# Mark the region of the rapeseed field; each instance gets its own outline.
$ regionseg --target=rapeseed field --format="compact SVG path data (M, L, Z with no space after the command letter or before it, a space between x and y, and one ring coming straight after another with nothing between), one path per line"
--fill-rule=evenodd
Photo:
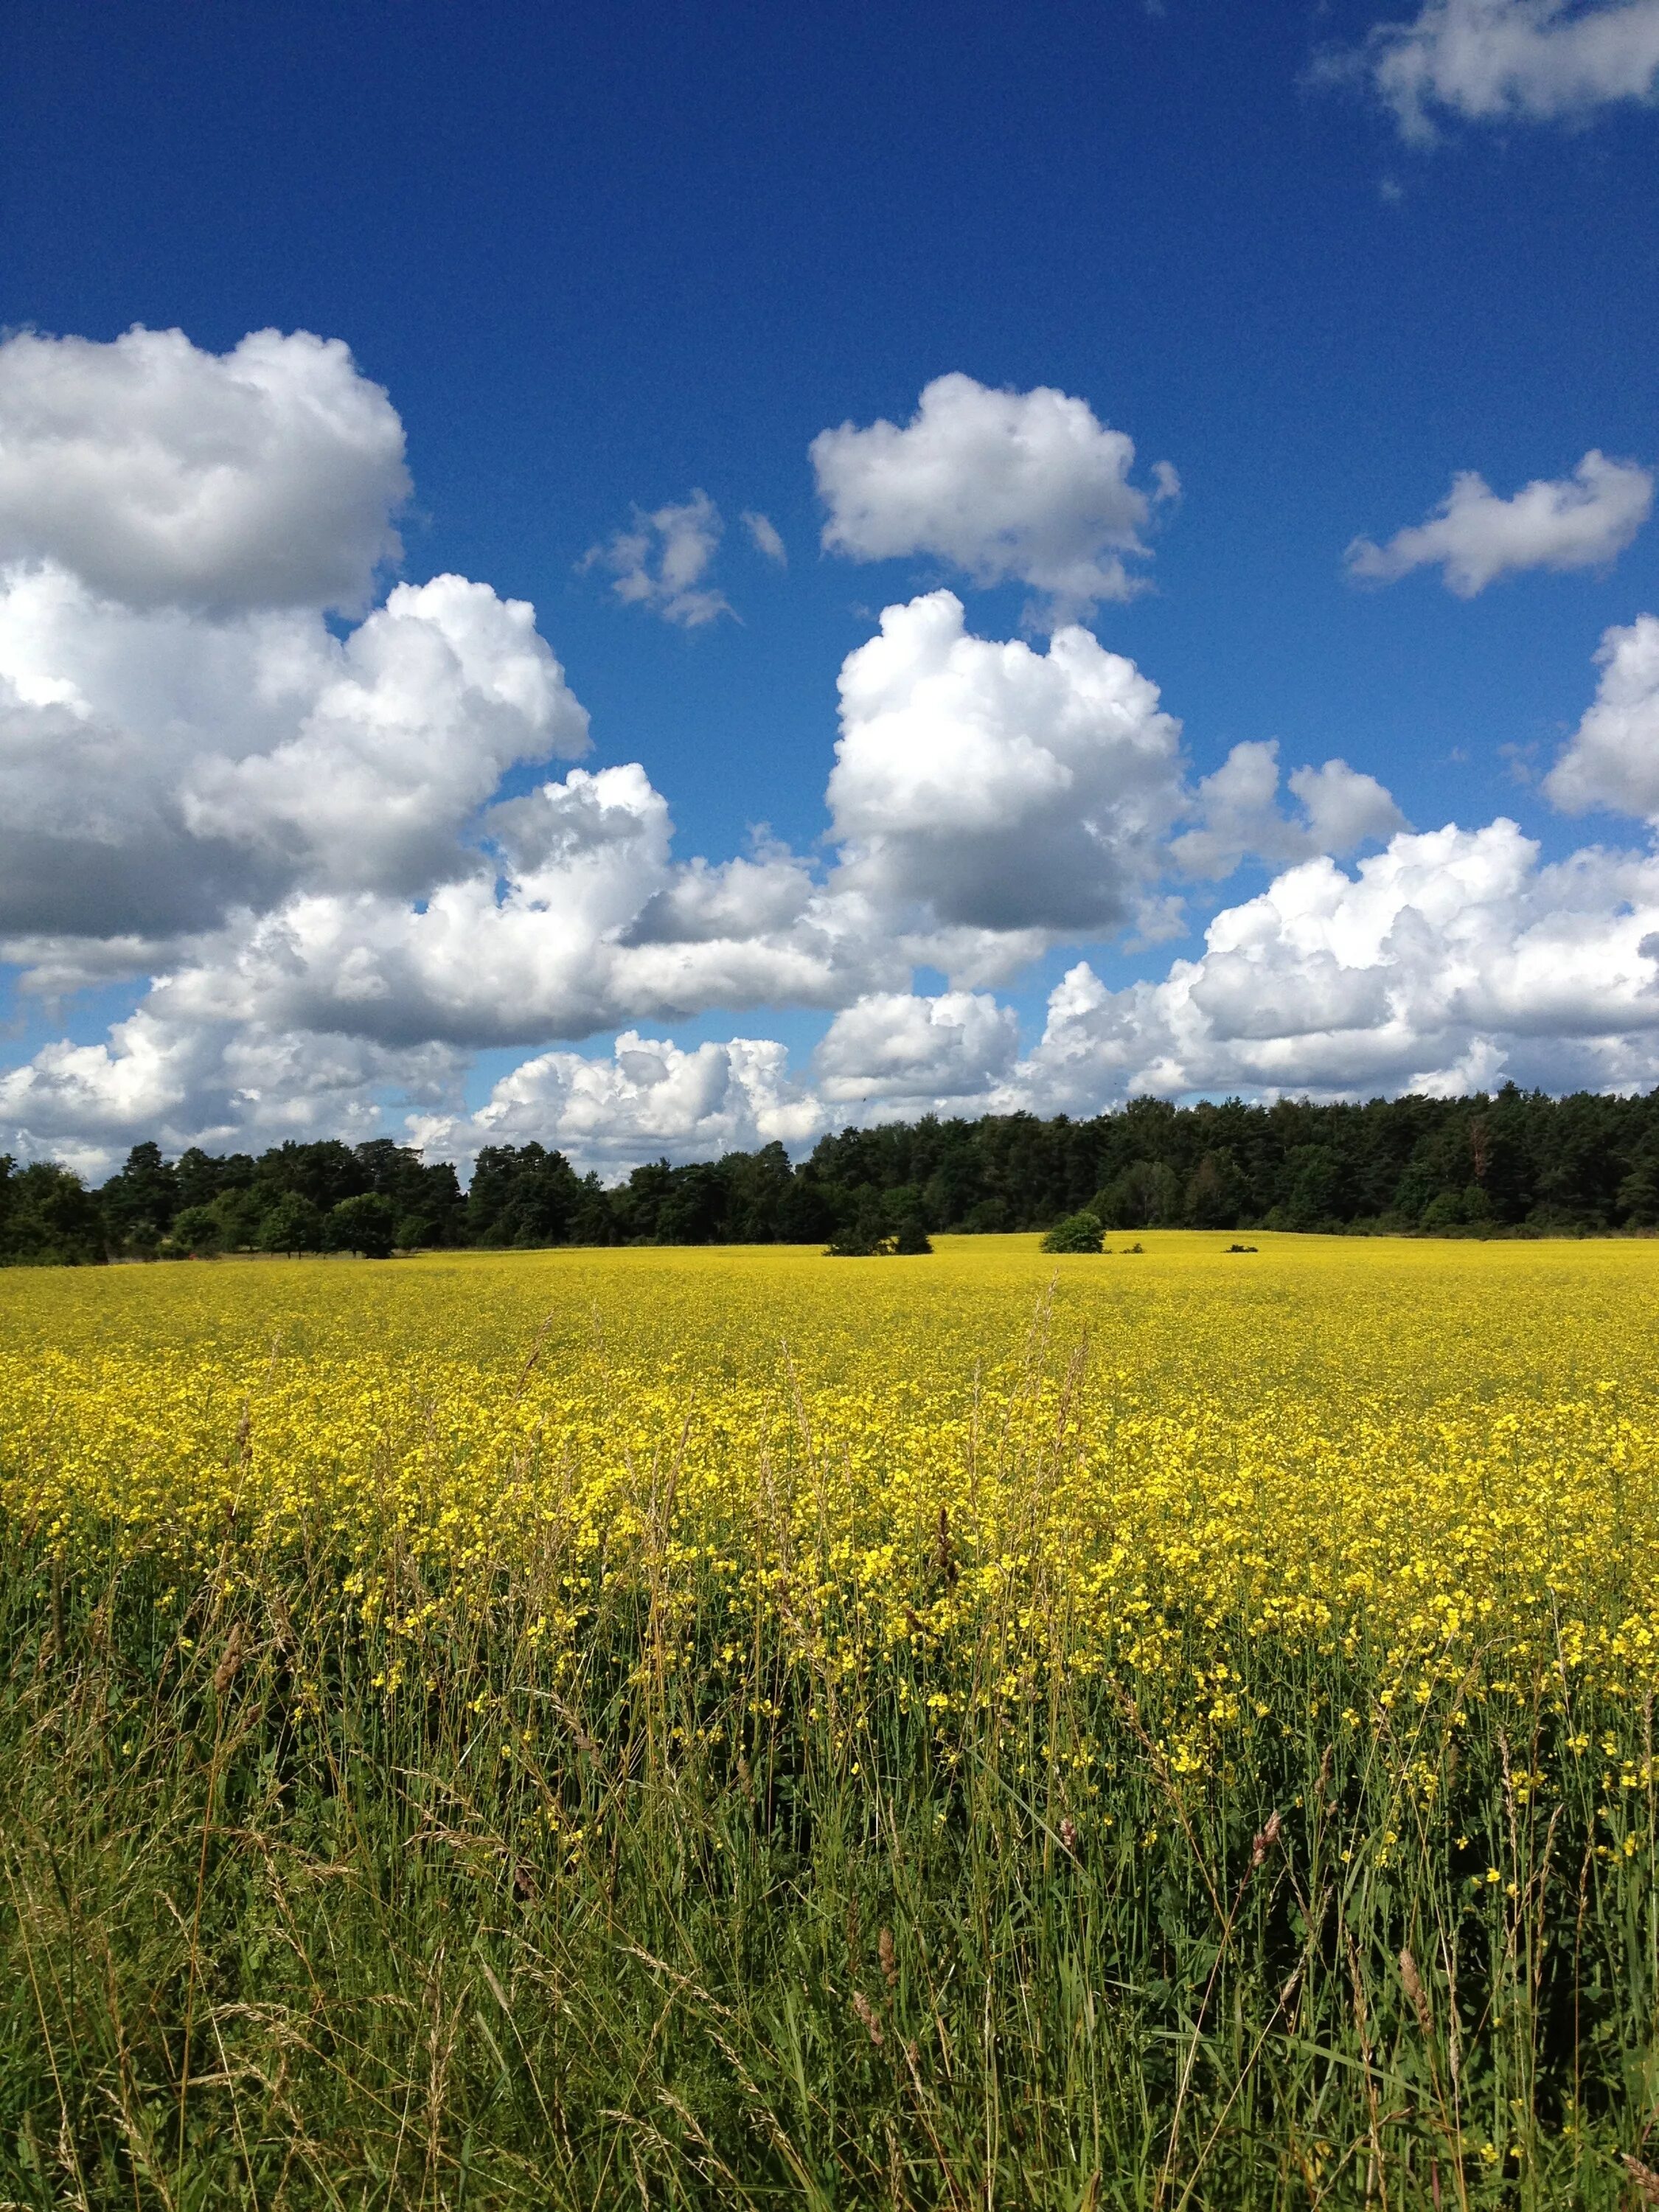
M1659 2187L1659 1925L1653 1874L1659 1636L1659 1242L1454 1243L1146 1232L1103 1256L1044 1257L1031 1237L941 1238L933 1258L832 1261L799 1249L436 1255L392 1263L253 1261L0 1274L0 1516L4 1522L0 2197L21 2204L1053 2206L1618 2204Z

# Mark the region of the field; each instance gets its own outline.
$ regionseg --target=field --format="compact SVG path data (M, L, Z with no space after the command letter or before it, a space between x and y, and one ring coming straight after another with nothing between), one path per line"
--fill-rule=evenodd
M1144 1252L1048 1260L1029 1237L941 1239L933 1259L841 1261L779 1249L436 1255L393 1263L255 1261L0 1273L0 2203L23 2207L847 2207L1609 2206L1658 2200L1659 1972L1653 1699L1659 1664L1659 1242L1446 1243L1146 1232Z

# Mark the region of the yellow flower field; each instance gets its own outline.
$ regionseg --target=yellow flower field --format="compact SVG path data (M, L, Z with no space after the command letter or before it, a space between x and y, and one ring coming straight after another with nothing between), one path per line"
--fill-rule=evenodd
M536 1633L575 1650L600 1577L645 1577L676 1626L697 1608L771 1615L801 1655L856 1672L905 1647L971 1662L972 1695L994 1695L996 1664L1179 1677L1194 1713L1219 1727L1241 1717L1233 1669L1252 1644L1364 1650L1383 1697L1423 1701L1435 1687L1564 1698L1581 1683L1640 1700L1659 1672L1659 1243L1451 1243L1271 1238L1236 1255L1223 1235L1148 1233L1145 1252L1052 1260L1024 1237L944 1239L932 1261L834 1261L798 1249L437 1255L392 1264L252 1261L0 1276L0 1504L14 1522L50 1534L63 1556L149 1549L185 1575L298 1548L333 1558L367 1616L410 1617L467 1580L523 1576L541 1595Z
M933 1258L832 1261L801 1249L433 1255L395 1262L247 1261L0 1273L0 2196L33 2204L52 2160L89 2203L585 2206L656 2205L1054 2206L1619 2206L1658 2125L1659 1241L1480 1243L1144 1232L1139 1249L1050 1259L1028 1237L941 1238Z

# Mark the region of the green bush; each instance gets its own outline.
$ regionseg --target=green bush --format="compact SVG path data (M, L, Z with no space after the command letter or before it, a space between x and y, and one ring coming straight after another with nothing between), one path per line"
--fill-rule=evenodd
M1103 1231L1101 1220L1093 1212L1083 1212L1066 1218L1051 1227L1042 1238L1042 1249L1044 1252L1058 1254L1098 1254L1103 1250Z
M891 1242L890 1249L896 1255L910 1256L932 1255L933 1248L923 1218L918 1210L905 1214L900 1220Z

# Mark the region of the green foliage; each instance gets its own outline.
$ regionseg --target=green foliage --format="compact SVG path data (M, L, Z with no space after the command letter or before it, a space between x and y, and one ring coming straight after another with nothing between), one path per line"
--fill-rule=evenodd
M409 1224L410 1234L398 1241L427 1248L464 1242L465 1206L453 1168L447 1163L427 1164L413 1149L376 1139L352 1148L334 1140L284 1143L256 1159L247 1155L213 1156L195 1146L169 1164L153 1142L134 1146L123 1169L96 1194L102 1236L116 1255L139 1259L185 1251L321 1249L309 1240L293 1246L270 1240L291 1232L294 1221L312 1218L283 1211L287 1200L301 1200L321 1218L348 1200L374 1197L378 1209L365 1218L378 1223L380 1205L390 1207L394 1224ZM272 1216L289 1228L266 1231ZM210 1213L216 1229L208 1229L203 1214ZM187 1218L190 1229L181 1238L179 1224Z
M224 1240L223 1224L212 1206L200 1205L184 1208L173 1217L168 1240L174 1249L195 1258L210 1256L222 1249Z
M1042 1240L1042 1251L1056 1254L1100 1254L1103 1249L1103 1226L1099 1218L1092 1212L1085 1211L1068 1216L1050 1228Z
M611 1189L540 1144L484 1147L464 1198L453 1169L390 1141L287 1143L257 1158L191 1150L170 1164L154 1143L140 1144L93 1199L68 1170L41 1165L10 1174L12 1197L0 1199L0 1264L151 1256L182 1249L172 1227L179 1216L210 1207L224 1250L268 1249L267 1218L289 1199L301 1199L324 1218L345 1201L373 1194L392 1207L394 1242L404 1248L827 1242L838 1254L912 1248L938 1231L1035 1230L1087 1210L1110 1232L1160 1227L1527 1235L1659 1229L1659 1091L1638 1098L1578 1094L1559 1100L1507 1085L1499 1093L1451 1101L1412 1097L1356 1104L1205 1103L1183 1109L1146 1098L1085 1121L1018 1114L853 1129L826 1137L797 1165L777 1143L708 1163L646 1163Z
M877 1194L867 1191L860 1199L851 1221L837 1233L827 1247L828 1256L867 1257L878 1255L886 1250L889 1233L884 1208Z
M1247 1182L1231 1151L1211 1150L1202 1156L1186 1182L1183 1216L1187 1224L1198 1229L1231 1229L1237 1225L1249 1200Z
M176 1179L154 1141L134 1145L122 1170L104 1186L98 1197L106 1232L112 1245L137 1255L151 1255L167 1236L179 1203Z
M536 1640L532 1589L465 1609L411 1582L404 1634L365 1623L326 1565L270 1559L253 1575L173 1591L143 1562L77 1581L13 1534L0 1559L0 2200L21 2207L246 2209L678 2207L682 2212L1007 2205L1042 2212L1259 2212L1316 2205L1607 2212L1634 2200L1622 2154L1646 2145L1659 1993L1651 1785L1598 1799L1599 1760L1568 1761L1559 1797L1517 1801L1516 1767L1559 1765L1559 1743L1487 1706L1410 1718L1435 1789L1401 1802L1399 1764L1338 1718L1374 1706L1376 1655L1340 1650L1288 1672L1266 1638L1237 1692L1309 1723L1241 1733L1226 1777L1179 1780L1155 1752L1164 1716L1102 1680L1044 1686L1012 1744L978 1711L933 1712L922 1649L860 1674L856 1760L846 1743L841 1652L768 1641L720 1695L718 1656L690 1641L664 1665L661 1616L635 1598L611 1601L573 1679ZM1642 1760L1641 1719L1615 1702L1573 1717ZM1078 1741L1103 1747L1092 1769L1070 1764Z
M933 1249L925 1224L925 1219L920 1209L903 1213L892 1236L890 1249L897 1256L916 1256L931 1255Z
M1105 1227L1117 1230L1176 1225L1181 1218L1181 1182L1175 1170L1164 1161L1134 1160L1097 1194L1091 1209Z
M58 1264L80 1265L100 1263L106 1256L102 1218L98 1203L72 1171L50 1163L34 1163L19 1170L10 1157L0 1153L0 1265Z
M292 1191L277 1198L260 1220L258 1234L258 1248L263 1251L294 1256L319 1252L324 1247L325 1217L312 1200Z
M1636 1160L1630 1173L1620 1182L1615 1200L1617 1209L1632 1226L1646 1227L1659 1226L1659 1148L1644 1152Z
M860 1197L852 1221L835 1236L826 1248L828 1256L916 1256L931 1255L933 1248L920 1195L912 1189L903 1189L881 1196L868 1191Z
M590 1192L562 1154L533 1142L524 1146L485 1146L477 1158L466 1204L465 1224L467 1242L488 1247L544 1246L568 1242L584 1203L598 1188L596 1179Z
M222 1245L228 1250L246 1250L258 1249L259 1231L263 1217L262 1204L270 1205L269 1193L258 1191L251 1184L227 1186L212 1200L209 1210L220 1225Z
M389 1200L372 1191L343 1199L332 1208L323 1224L323 1249L334 1252L354 1252L367 1259L389 1259L394 1248L397 1219Z

